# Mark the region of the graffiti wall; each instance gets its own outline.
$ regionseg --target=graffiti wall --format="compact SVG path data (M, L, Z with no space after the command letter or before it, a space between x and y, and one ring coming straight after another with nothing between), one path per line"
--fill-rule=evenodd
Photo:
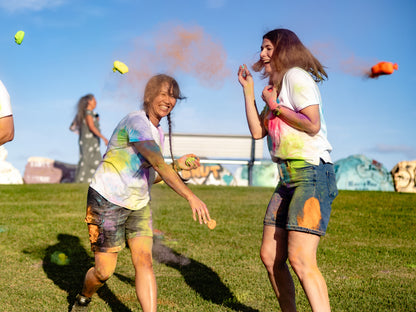
M412 161L404 161L400 162L392 169L391 173L393 177L395 190L398 192L405 192L416 193L416 160Z
M404 161L397 164L390 173L381 163L361 155L353 155L335 162L334 167L336 175L337 187L341 190L367 190L409 192L416 193L416 161ZM202 185L233 186L248 186L248 165L238 165L226 167L220 164L212 163L214 164L202 164L199 168L188 171L182 171L181 175L189 184ZM73 182L76 169L76 165L64 163L47 158L37 157L32 157L28 159L23 178L20 175L19 182L6 181L0 180L0 184L25 183L68 183ZM269 187L274 188L278 183L279 179L277 167L275 163L262 161L262 165L254 165L252 173L252 186ZM0 171L6 172L6 168L0 169Z
M182 178L187 179L189 184L206 185L240 186L248 186L248 166L244 165L238 166L233 173L225 167L219 164L209 164L205 165L202 165L198 168L190 171L182 171L181 174ZM253 167L252 178L252 186L275 187L278 181L278 173L276 164L271 162L260 165L256 165Z
M252 186L269 187L275 187L279 180L277 165L271 162L260 165L253 166L252 177ZM235 171L234 176L238 186L248 186L248 166L241 166Z
M205 164L197 168L190 171L182 171L181 175L183 179L187 180L187 183L199 185L212 185L237 186L236 182L232 173L221 165L219 164Z
M382 191L394 191L392 175L390 173L382 164L374 160L368 158L363 155L353 155L335 162L334 166L338 190L359 190Z
M68 164L51 159L42 157L30 157L25 167L25 171L23 177L24 183L28 184L59 183L69 183L74 181L75 173L77 165Z

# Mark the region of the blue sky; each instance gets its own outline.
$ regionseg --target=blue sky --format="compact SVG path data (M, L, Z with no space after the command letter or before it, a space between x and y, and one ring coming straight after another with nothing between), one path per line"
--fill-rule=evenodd
M174 132L210 134L249 134L245 118L242 92L236 73L239 65L243 63L251 64L257 59L262 36L267 31L281 27L293 30L316 55L327 68L329 80L320 85L329 138L334 150L331 155L334 161L356 154L363 154L380 162L389 170L399 161L416 159L416 101L411 90L416 87L416 19L416 2L409 0L293 1L203 0L199 1L125 0L0 0L0 77L10 93L15 121L16 132L14 141L5 145L9 153L7 159L23 174L27 159L32 156L46 157L73 164L78 162L78 136L68 130L78 99L89 92L97 97L102 133L109 138L118 121L127 113L140 107L143 84L147 73L167 72L177 79L187 99L178 104L173 114ZM184 58L180 64L160 53L160 47L177 46L177 29L196 38L196 48L182 51ZM400 68L392 75L369 79L363 78L363 70L368 70L379 61L397 62ZM111 71L114 60L124 61L131 71L124 75ZM264 106L259 96L266 82L257 75L256 82L257 103L260 109ZM26 34L22 44L16 45L13 34L22 29ZM216 53L214 59L210 60L210 53Z

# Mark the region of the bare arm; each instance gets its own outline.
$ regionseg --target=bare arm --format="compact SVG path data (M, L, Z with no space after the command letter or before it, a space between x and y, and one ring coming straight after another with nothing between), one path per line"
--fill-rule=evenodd
M275 88L271 86L266 86L263 91L262 97L272 111L274 111L277 116L291 126L312 136L317 134L319 131L321 126L320 121L319 104L311 105L297 112L285 106L281 105L276 101L277 95Z
M200 165L200 159L194 154L186 154L178 159L174 160L174 164L171 164L176 172L183 170L189 171L193 169L198 168ZM155 179L154 184L161 182L163 180L160 175L157 175Z
M7 142L12 141L14 138L14 124L13 115L11 115L0 118L0 145L2 145Z
M93 117L89 115L86 115L85 118L86 123L91 132L95 135L101 138L105 143L105 145L108 145L108 141L95 126L94 124Z
M264 127L256 106L255 98L254 93L254 82L252 77L246 65L244 65L239 67L238 74L238 79L243 88L245 102L245 106L246 116L248 124L251 134L254 139L260 139L267 135L267 131Z
M136 149L152 166L169 187L170 187L177 193L188 201L193 213L193 219L196 220L196 214L198 214L199 221L202 225L202 222L207 223L210 219L209 212L204 202L203 202L186 186L172 167L165 162L162 155L159 147L154 140L148 141L136 142L133 144Z

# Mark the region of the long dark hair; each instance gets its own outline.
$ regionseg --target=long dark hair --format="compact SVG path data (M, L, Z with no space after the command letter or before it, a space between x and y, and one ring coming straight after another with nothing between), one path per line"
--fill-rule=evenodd
M262 38L270 40L273 45L274 49L271 61L271 65L273 70L272 76L269 76L267 73L263 72L263 78L269 78L269 83L272 84L280 91L284 74L292 67L299 67L310 73L312 77L316 82L320 82L328 78L323 66L303 44L295 33L287 29L275 29L265 34ZM259 72L264 69L264 64L261 59L252 66L253 70Z
M79 130L86 115L86 109L90 100L94 99L94 94L87 94L80 98L76 106L76 114L73 121L71 125L71 129L73 127L74 129Z
M177 100L181 100L185 99L180 90L179 85L175 79L167 75L163 74L159 74L150 78L146 85L144 92L144 96L143 107L146 113L147 113L150 105L159 93L162 87L165 83L168 84L168 88L170 95L174 97ZM172 145L172 125L171 116L170 112L167 116L168 125L169 129L169 140L170 154L173 163L174 161Z

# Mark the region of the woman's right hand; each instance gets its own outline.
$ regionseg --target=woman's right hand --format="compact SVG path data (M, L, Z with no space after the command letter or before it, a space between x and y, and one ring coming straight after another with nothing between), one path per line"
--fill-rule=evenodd
M193 218L196 222L196 214L198 214L198 219L200 224L204 223L205 224L210 220L211 220L206 204L201 200L194 194L192 194L188 200L188 202L192 210L193 216Z
M249 70L248 69L246 64L242 64L244 65L239 66L238 75L238 79L243 88L245 92L248 91L253 91L254 94L254 82L251 74Z

